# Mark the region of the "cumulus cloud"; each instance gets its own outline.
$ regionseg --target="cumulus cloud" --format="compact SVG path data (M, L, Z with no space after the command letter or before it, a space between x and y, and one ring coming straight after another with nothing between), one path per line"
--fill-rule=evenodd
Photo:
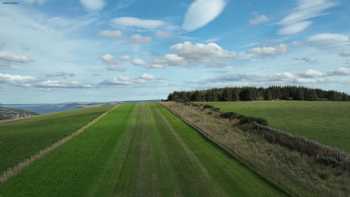
M179 56L184 58L188 61L193 62L191 61L198 62L209 62L217 60L225 60L234 58L236 54L233 52L223 49L222 47L215 43L208 43L204 44L202 43L182 42L184 43L179 43L172 46L171 47L171 51Z
M113 55L109 54L104 54L106 55L101 56L101 60L105 63L111 65L119 65L118 61L117 61Z
M13 52L5 51L0 51L0 61L3 61L11 63L27 63L32 61L31 57L27 55L19 54Z
M131 36L131 42L134 44L147 44L151 42L152 40L152 38L148 36L144 36L139 34L135 34Z
M339 45L350 44L350 37L347 35L332 33L321 33L309 37L308 39L308 43L309 42L316 45L330 46L335 45Z
M166 25L166 22L159 20L154 20L144 19L133 17L120 17L112 20L112 23L118 25L130 27L140 28L147 29L156 29Z
M103 0L80 0L81 5L86 9L90 11L96 11L101 10L103 9L105 5L105 1Z
M270 46L256 47L249 50L248 53L254 56L270 56L274 55L283 54L288 52L288 46L285 44L281 44L274 46Z
M325 11L337 5L335 0L298 0L297 6L285 17L279 22L281 29L279 30L279 34L284 35L289 35L296 34L302 32L312 25L312 19L316 18L320 16L325 15Z
M251 25L257 25L269 22L270 20L270 18L265 15L258 15L254 16L251 20L250 18L249 23Z
M309 69L302 72L298 72L294 73L290 72L286 72L271 74L264 74L266 75L258 74L227 74L204 80L198 82L200 83L216 83L214 84L239 83L258 84L262 85L281 84L307 84L327 82L342 82L341 78L346 76L350 76L350 67L341 67L332 71L324 72L317 70L313 69Z
M100 83L99 85L104 86L123 86L138 85L143 84L156 80L156 78L152 75L145 73L143 75L136 77L123 76L119 76L111 80L106 80Z
M117 30L102 30L104 31L100 31L99 34L101 36L109 38L115 38L113 39L119 38L123 35L121 31Z
M17 75L2 73L0 73L0 84L6 84L14 86L23 87L44 88L51 88L49 89L58 88L91 88L95 86L88 84L83 84L77 81L60 80L44 79L48 77L47 75L45 78L39 78L31 76L25 75Z
M226 1L224 0L194 0L194 1L190 6L186 13L184 21L182 26L184 30L189 31L194 31L200 28L205 26L216 18L221 14L224 9L226 5Z
M153 63L150 67L157 68L161 68L167 66L172 66L192 64L197 64L216 65L224 63L229 60L231 60L237 56L234 52L223 49L222 47L215 43L194 43L186 41L188 42L178 43L170 47L170 53L164 55L164 56L154 59Z

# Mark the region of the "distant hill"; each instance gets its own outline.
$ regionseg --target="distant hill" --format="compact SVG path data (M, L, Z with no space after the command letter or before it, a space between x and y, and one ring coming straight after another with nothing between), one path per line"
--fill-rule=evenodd
M32 112L23 110L10 108L4 107L0 107L0 120L16 119L21 118L25 118L30 117L34 115L37 115L37 113Z

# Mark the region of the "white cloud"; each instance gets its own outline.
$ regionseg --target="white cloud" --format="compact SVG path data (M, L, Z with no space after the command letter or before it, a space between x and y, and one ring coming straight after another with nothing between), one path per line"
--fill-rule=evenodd
M99 34L101 36L109 38L115 38L113 39L119 38L123 35L121 31L117 30L103 30L105 31L100 31Z
M328 46L337 45L350 44L350 37L346 35L333 33L321 33L312 36L308 38L308 41L313 44L320 45L324 45Z
M90 11L97 11L103 9L105 5L105 1L103 0L80 0L80 2L84 8Z
M133 17L120 17L112 20L112 24L113 23L117 25L132 27L148 29L156 29L166 25L166 22L159 20L152 20L144 19Z
M203 27L212 21L221 14L224 9L226 5L226 1L224 0L195 0L190 6L186 13L184 21L182 26L184 30L189 31L193 31L202 27Z
M150 81L155 79L156 78L152 75L145 73L140 77L140 78L146 81Z
M156 80L156 78L152 75L145 73L144 74L138 77L134 77L124 76L122 75L115 78L111 80L106 80L100 83L99 85L104 86L123 86L138 85L143 84Z
M303 73L301 73L297 74L298 77L303 78L315 78L324 76L324 74L320 71L312 69L309 69L307 70Z
M135 34L131 36L131 42L135 44L147 44L151 42L152 40L152 38L148 36L144 36L139 34Z
M4 61L12 63L27 63L32 61L31 57L27 55L19 54L7 51L0 51L0 61Z
M72 89L79 88L90 88L95 87L89 84L81 84L80 82L76 81L67 81L49 80L45 80L47 81L42 81L33 85L34 87L41 88L46 88L50 89L63 88L69 89L74 88Z
M24 2L29 4L40 5L41 5L47 2L47 0L25 0Z
M340 67L335 70L327 73L328 76L350 76L350 67Z
M332 71L326 72L322 72L318 70L310 69L306 70L303 72L291 73L293 72L286 72L270 74L227 74L204 80L198 81L198 83L207 84L205 83L216 84L231 84L237 82L237 83L254 84L259 85L292 84L311 84L331 82L339 83L343 83L346 76L350 76L350 67L341 67Z
M27 83L35 80L35 77L22 75L15 75L3 73L0 73L0 83L4 83L16 85Z
M251 25L257 25L265 23L270 21L270 18L265 15L258 15L254 16L251 20L250 18L249 23Z
M236 54L230 51L228 51L222 48L222 47L215 43L208 43L204 44L202 43L182 42L184 43L179 43L172 46L171 47L171 51L179 56L180 56L188 60L192 61L223 60L234 58Z
M270 56L274 55L283 54L288 52L288 46L285 44L281 44L276 46L271 46L257 47L253 48L248 51L248 53L253 55L254 56Z
M325 15L325 11L337 5L335 0L298 0L297 6L291 11L292 12L280 21L281 29L279 30L279 34L284 35L289 35L296 34L305 30L312 24L312 19L313 19L320 16Z
M136 58L132 59L131 63L135 65L145 65L146 63L143 59L139 58Z
M186 42L174 44L174 45L170 47L170 52L160 57L154 59L150 67L155 68L163 68L167 66L176 66L181 65L179 66L192 65L200 65L198 64L205 65L214 66L223 64L230 60L234 59L236 57L236 53L224 49L216 43L194 43L187 41Z
M163 68L166 66L164 64L154 63L152 64L148 67L158 69Z
M107 64L112 65L117 65L119 64L113 55L109 54L104 54L106 55L101 56L102 61Z
M284 26L281 30L280 28L279 34L284 35L289 35L296 34L305 30L313 23L310 21L303 21L301 22L300 22Z

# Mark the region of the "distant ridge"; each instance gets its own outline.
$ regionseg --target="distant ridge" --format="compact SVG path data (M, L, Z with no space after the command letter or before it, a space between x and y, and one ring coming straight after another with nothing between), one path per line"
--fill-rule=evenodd
M32 117L33 115L37 115L37 113L32 112L24 110L10 108L4 107L0 107L0 121L3 120L18 119Z

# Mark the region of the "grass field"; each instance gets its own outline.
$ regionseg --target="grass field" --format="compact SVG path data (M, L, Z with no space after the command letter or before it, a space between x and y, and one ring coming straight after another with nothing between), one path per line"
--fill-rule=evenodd
M218 107L225 112L231 111L251 116L265 118L271 126L282 129L297 135L301 135L318 141L322 143L337 147L346 151L350 152L350 102L328 102L322 101L318 102L314 101L306 102L308 101L259 101L255 102L212 102L208 104Z
M283 194L237 162L212 144L208 142L195 131L158 104L126 104L120 106L89 128L83 133L42 159L34 163L17 176L0 186L0 197L32 197L81 196L85 197L92 196L221 196L284 196Z
M0 173L10 167L27 158L35 153L78 129L106 111L110 107L99 107L95 108L89 108L77 110L61 113L57 113L49 115L39 116L28 119L9 122L4 123L0 123Z

